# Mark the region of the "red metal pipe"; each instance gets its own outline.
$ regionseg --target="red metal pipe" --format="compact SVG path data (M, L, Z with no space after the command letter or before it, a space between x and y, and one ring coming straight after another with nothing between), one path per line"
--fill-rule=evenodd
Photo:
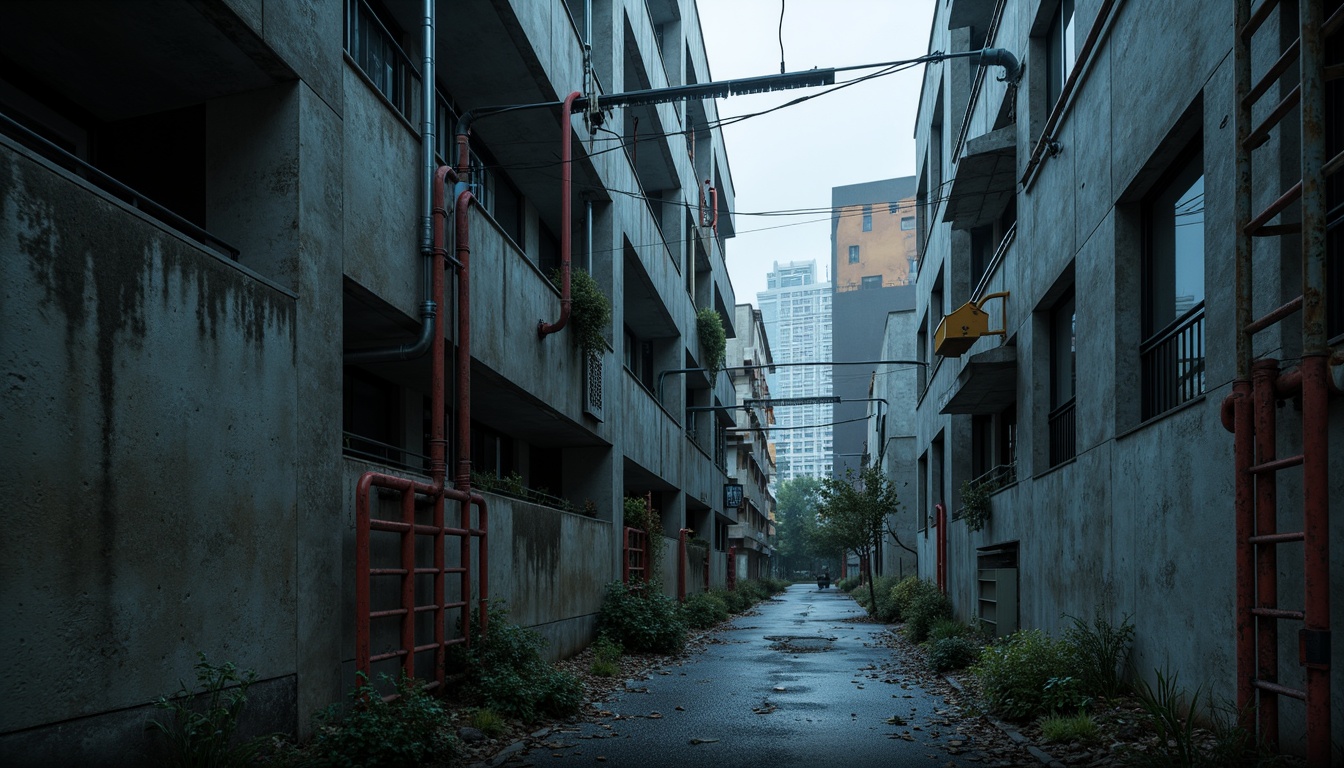
M1272 358L1254 362L1252 372L1255 460L1260 465L1276 461L1276 405L1274 389L1280 363ZM1278 597L1277 578L1277 544L1255 544L1256 588L1255 608L1276 609ZM1257 617L1255 621L1257 653L1256 680L1278 683L1278 620ZM1277 480L1274 472L1265 472L1255 476L1255 535L1269 535L1277 532ZM1273 749L1278 745L1278 696L1268 689L1261 688L1258 703L1259 732L1262 743Z
M937 529L936 548L936 583L939 590L942 594L946 594L947 590L947 531L946 508L941 502L935 505L935 524Z
M727 566L725 579L726 581L726 589L730 591L735 591L736 587L736 567L735 562L736 546L730 546L727 552Z
M1325 355L1305 355L1301 361L1303 408L1304 580L1305 584L1304 624L1300 642L1306 673L1306 708L1307 756L1309 765L1327 765L1330 760L1331 738L1330 641L1329 476L1329 455L1328 363Z
M689 533L691 533L691 529L681 528L679 532L677 576L678 577L677 590L677 598L678 602L685 602L686 598L687 564L687 538Z
M571 218L572 176L571 149L572 135L571 114L574 100L583 94L576 91L568 95L562 104L561 119L561 181L562 185L560 235L561 306L559 318L553 323L542 321L538 323L538 336L543 337L561 330L567 325L571 311Z
M710 226L713 233L717 236L717 222L718 216L717 193L717 188L711 185L709 188L709 195L711 211L711 217ZM708 179L705 183L709 183Z

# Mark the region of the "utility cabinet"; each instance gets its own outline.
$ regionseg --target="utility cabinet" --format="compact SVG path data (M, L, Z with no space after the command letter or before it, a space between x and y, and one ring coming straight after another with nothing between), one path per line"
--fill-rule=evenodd
M1018 572L1017 568L987 568L978 570L978 614L983 629L996 637L1003 637L1018 630L1017 576Z

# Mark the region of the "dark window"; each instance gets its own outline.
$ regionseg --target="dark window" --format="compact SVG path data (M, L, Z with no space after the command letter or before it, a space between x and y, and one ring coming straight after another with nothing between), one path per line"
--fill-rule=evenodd
M866 232L872 231L872 205L864 205L862 211L862 230Z
M888 204L889 214L893 215L899 212L900 206L901 205L897 202L892 202Z
M1053 16L1046 41L1048 62L1046 74L1047 94L1047 106L1052 109L1062 93L1063 85L1073 68L1076 58L1074 7L1074 0L1061 0Z
M916 221L914 216L905 216L901 218L900 227L901 231L907 231L914 230L916 226Z
M384 9L361 0L348 0L346 8L346 51L375 87L404 118L413 119L412 113L415 82L418 78L407 57L397 43L402 34Z
M1204 393L1204 193L1200 145L1196 144L1168 174L1144 203L1145 246L1144 265L1144 340L1141 345L1144 419L1153 417Z
M1071 289L1066 296L1060 300L1050 312L1051 391L1051 411L1049 417L1050 445L1050 466L1055 466L1071 459L1076 455L1075 398L1076 375L1075 370L1076 349L1075 338L1076 319L1074 294Z
M402 448L401 390L396 384L357 368L346 368L344 374L343 399L344 449L346 453L370 460L401 465L408 464L409 455Z
M859 263L860 259L860 247L857 245L850 245L848 248L848 263L853 264Z
M861 289L880 288L882 287L882 276L878 275L873 276L865 276L861 278Z

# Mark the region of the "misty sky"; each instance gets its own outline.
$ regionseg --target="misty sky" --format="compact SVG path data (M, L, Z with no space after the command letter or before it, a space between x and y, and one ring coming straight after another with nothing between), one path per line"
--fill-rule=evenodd
M915 172L913 131L923 67L917 67L863 83L724 128L729 165L736 192L736 237L727 242L727 266L739 303L755 303L774 261L818 259L820 280L827 277L830 243L829 215L824 213L784 218L746 215L751 212L830 207L831 187L909 175ZM780 69L779 12L784 4L783 42L785 66L788 72L910 59L926 54L934 0L697 0L713 80L776 74ZM823 89L817 88L719 99L720 118L759 111ZM837 76L837 82L871 73L869 69Z

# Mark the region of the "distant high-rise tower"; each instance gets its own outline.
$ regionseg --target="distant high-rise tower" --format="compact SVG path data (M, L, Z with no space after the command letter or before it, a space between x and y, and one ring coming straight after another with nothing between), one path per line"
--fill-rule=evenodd
M817 283L817 260L776 264L768 276L768 290L758 293L757 298L775 363L822 362L831 360L831 285L827 282ZM827 403L778 407L774 409L776 421L772 434L776 449L777 471L775 481L803 476L829 477L832 471L832 406ZM831 396L831 371L829 365L780 367L768 380L772 399Z

